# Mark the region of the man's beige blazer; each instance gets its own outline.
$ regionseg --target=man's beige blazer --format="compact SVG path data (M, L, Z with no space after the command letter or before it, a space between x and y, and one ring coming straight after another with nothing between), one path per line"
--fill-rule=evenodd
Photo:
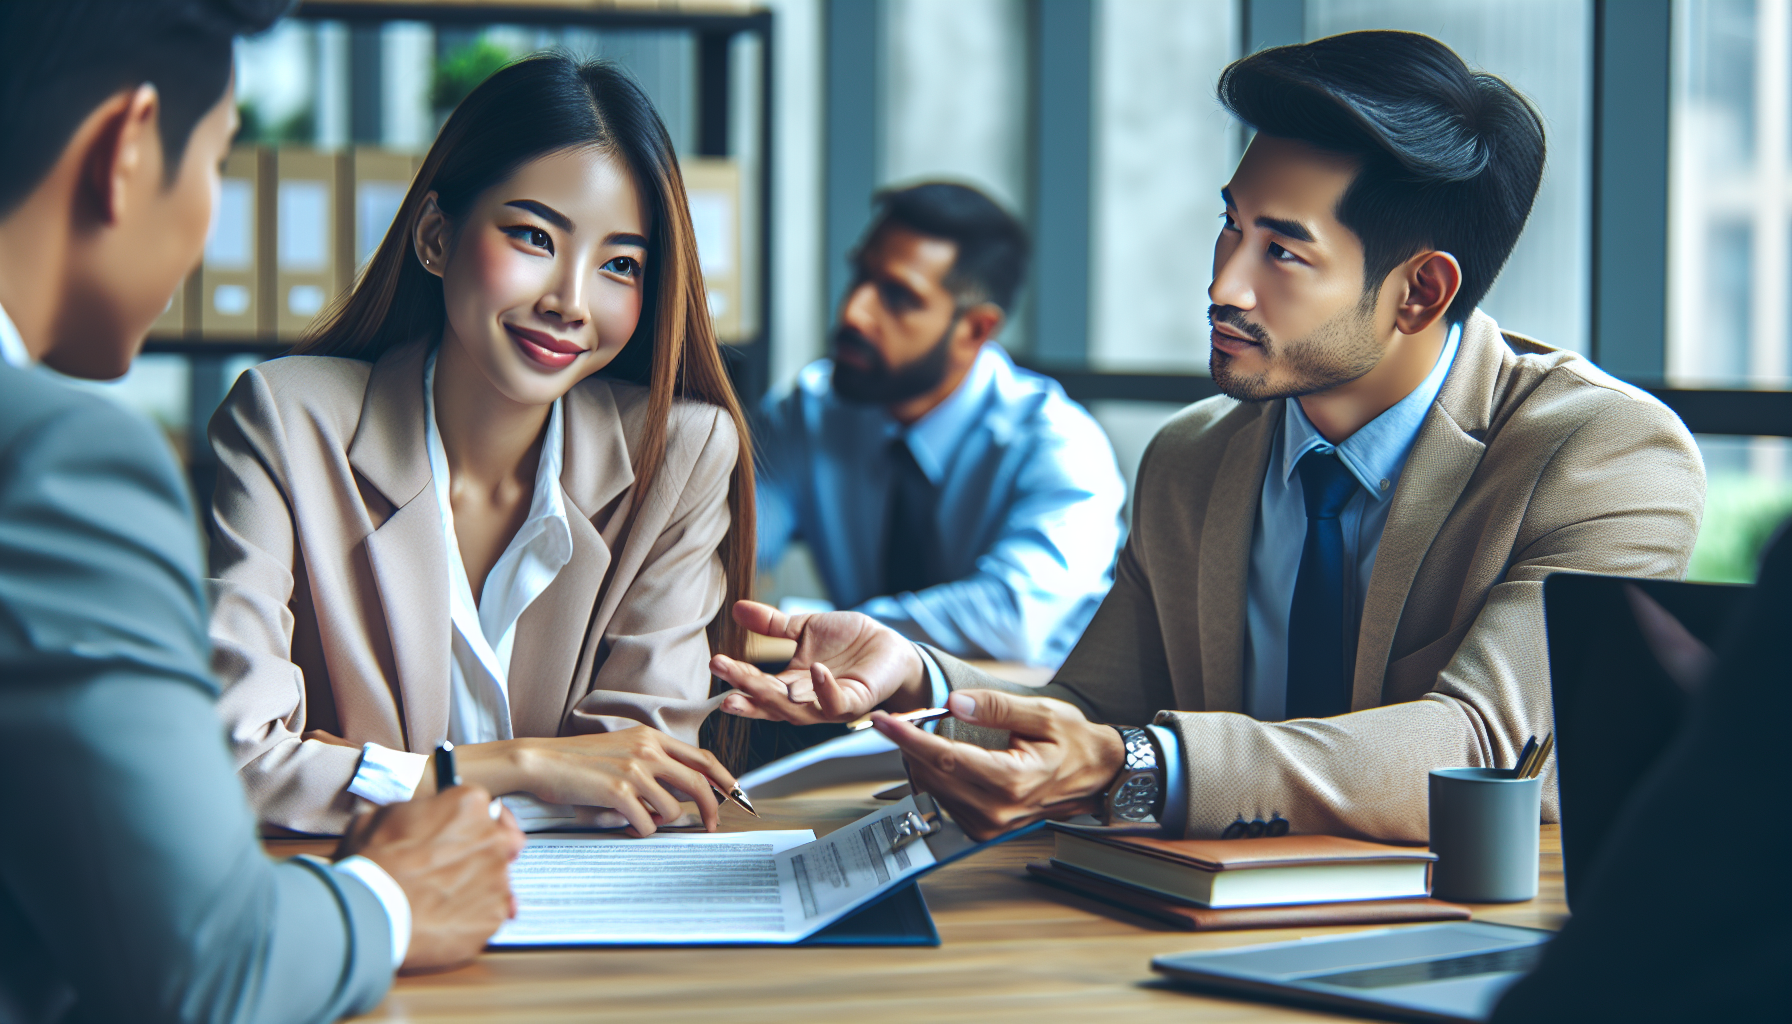
M1187 835L1215 838L1232 822L1286 818L1294 831L1422 842L1427 839L1427 772L1443 766L1510 766L1527 737L1551 730L1551 708L1541 580L1555 570L1674 578L1684 574L1700 523L1704 493L1703 466L1690 434L1667 407L1579 357L1500 330L1479 311L1466 323L1454 364L1411 449L1383 531L1361 618L1351 713L1333 718L1264 723L1244 715L1247 563L1267 461L1283 412L1282 400L1253 404L1216 396L1181 411L1155 436L1138 469L1132 532L1118 560L1114 587L1064 666L1040 693L1077 703L1096 722L1170 725L1181 738L1187 772ZM1013 689L941 653L936 655L952 687ZM1557 820L1553 762L1545 780L1544 818Z
M446 547L425 445L423 379L426 346L413 342L372 363L342 358L288 357L245 372L210 424L219 464L212 552L214 662L224 690L220 705L240 774L263 821L308 832L339 832L358 804L348 793L364 741L418 753L431 752L448 734L451 627ZM645 501L633 490L635 449L644 431L647 391L641 387L589 377L564 398L565 454L561 483L572 534L572 559L518 621L508 687L514 734L520 737L598 732L645 723L694 744L710 686L706 629L724 600L724 576L718 549L731 520L725 501L738 448L733 421L716 406L676 403L663 467ZM627 537L620 534L635 501L643 505Z

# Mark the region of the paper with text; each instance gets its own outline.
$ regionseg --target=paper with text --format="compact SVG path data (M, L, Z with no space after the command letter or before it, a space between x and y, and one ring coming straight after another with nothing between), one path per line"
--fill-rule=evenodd
M490 940L493 947L552 945L635 945L798 942L933 864L933 856L923 841L896 847L897 822L915 808L912 797L877 811L818 840L808 831L670 834L645 838L533 836L510 871L520 913Z

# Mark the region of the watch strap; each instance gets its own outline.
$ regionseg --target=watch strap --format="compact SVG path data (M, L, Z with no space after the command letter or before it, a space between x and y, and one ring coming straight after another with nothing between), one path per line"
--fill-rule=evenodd
M1114 805L1124 786L1136 797L1138 787L1142 784L1155 790L1150 821L1161 821L1164 807L1166 783L1163 753L1148 729L1136 727L1112 726L1119 735L1123 745L1123 762L1103 797L1101 820L1106 825L1121 823L1142 823L1139 819L1123 817L1118 814ZM1147 782L1141 776L1149 777L1151 781Z
M1125 750L1122 770L1162 770L1162 759L1155 740L1147 729L1136 727L1116 727L1116 731L1120 734Z

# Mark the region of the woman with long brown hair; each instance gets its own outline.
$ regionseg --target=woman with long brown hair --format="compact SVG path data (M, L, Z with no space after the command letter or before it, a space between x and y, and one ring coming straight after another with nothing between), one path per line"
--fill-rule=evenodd
M217 582L212 631L224 713L239 770L264 822L307 832L339 832L359 805L409 799L438 743L455 742L462 776L508 798L525 826L609 820L648 834L692 799L714 828L713 780L728 789L733 777L695 741L709 711L711 650L740 651L728 606L750 592L754 530L748 433L711 329L682 180L667 132L642 91L613 65L544 54L507 66L475 90L450 116L367 270L294 354L245 372L210 424L219 464L212 563Z

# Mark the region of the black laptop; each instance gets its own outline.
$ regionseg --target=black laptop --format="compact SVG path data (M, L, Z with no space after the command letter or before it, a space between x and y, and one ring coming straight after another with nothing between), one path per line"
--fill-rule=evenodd
M1683 718L1701 659L1715 646L1750 588L1558 573L1544 580L1544 604L1553 697L1565 877L1568 897L1597 865L1604 839L1635 786L1665 750ZM1348 935L1155 957L1151 967L1175 984L1210 991L1241 994L1398 1020L1476 1022L1485 1020L1506 989L1537 964L1553 932L1477 922L1377 929Z

